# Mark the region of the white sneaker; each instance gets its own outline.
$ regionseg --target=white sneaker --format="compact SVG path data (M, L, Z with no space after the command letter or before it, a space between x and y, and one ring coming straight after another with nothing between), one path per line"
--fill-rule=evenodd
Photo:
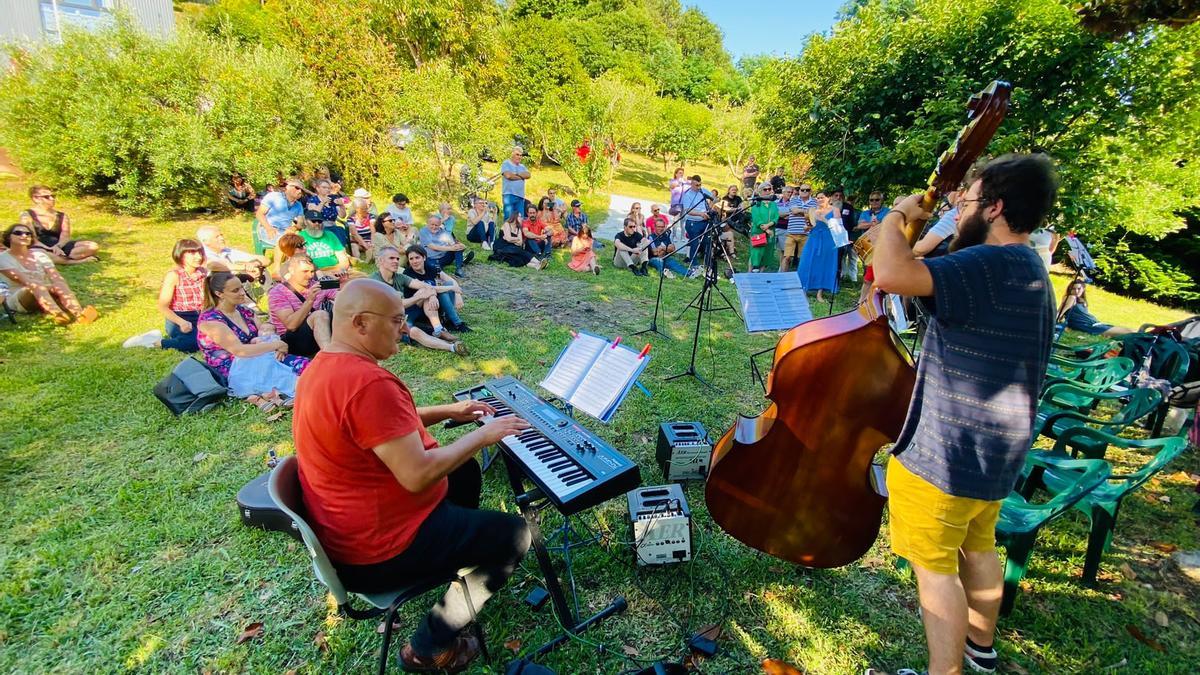
M123 348L129 348L138 347L151 348L157 346L158 341L162 339L162 335L161 331L154 329L145 333L133 336L124 341Z
M663 273L666 278L669 279L674 279L676 275L672 271L668 269L664 269Z
M489 251L493 250L492 244L490 242L484 241L481 246L482 250Z

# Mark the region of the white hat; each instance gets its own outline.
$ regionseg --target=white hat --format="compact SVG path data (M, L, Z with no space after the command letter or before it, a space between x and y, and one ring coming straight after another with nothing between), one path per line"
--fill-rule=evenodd
M359 188L354 191L353 196L354 198L363 199L369 199L371 196L369 192L364 188Z

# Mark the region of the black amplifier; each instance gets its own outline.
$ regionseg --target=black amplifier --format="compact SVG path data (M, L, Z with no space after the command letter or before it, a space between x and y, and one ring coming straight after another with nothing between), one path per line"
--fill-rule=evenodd
M665 422L660 425L657 441L656 458L666 481L705 480L709 468L712 450L712 444L703 425L698 422Z

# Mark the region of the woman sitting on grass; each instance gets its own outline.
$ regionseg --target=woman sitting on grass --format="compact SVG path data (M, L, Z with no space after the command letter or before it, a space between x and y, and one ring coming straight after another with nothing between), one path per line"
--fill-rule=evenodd
M545 267L546 262L537 258L526 248L523 229L520 214L514 211L501 227L500 236L495 239L489 260L503 262L513 267L527 266L539 270Z
M397 222L396 218L389 211L385 211L375 218L374 232L372 236L372 246L377 256L379 250L386 246L390 246L399 250L403 250L417 242L417 231L404 221Z
M286 233L281 236L277 242L271 269L272 277L276 280L282 280L283 270L289 260L298 255L307 257L306 250L306 241L298 234L298 230L289 229Z
M1086 333L1106 337L1118 336L1133 333L1133 329L1100 322L1097 318L1088 311L1086 295L1086 283L1078 278L1068 284L1058 311L1057 318L1058 323L1066 323L1067 328Z
M232 396L246 399L266 412L286 402L295 392L296 380L309 363L309 359L289 354L287 344L274 334L274 329L266 324L261 332L255 321L253 312L242 305L247 301L242 281L229 272L213 272L205 284L205 310L199 315L197 341L207 365L227 379Z
M470 332L470 327L461 318L458 313L465 303L462 289L456 280L435 264L428 262L428 254L421 245L413 245L408 248L405 253L408 264L403 273L408 277L425 283L437 293L441 314L450 330L458 332ZM441 337L435 326L433 336ZM405 296L412 294L406 289Z
M197 352L196 326L204 300L204 283L208 273L204 248L198 241L191 239L180 239L174 247L171 255L176 267L168 271L164 277L158 298L157 307L166 320L164 331L154 330L132 337L124 342L123 348L140 347L171 349L187 353Z
M82 307L67 283L57 270L49 255L43 250L34 248L34 227L24 224L17 224L9 227L2 235L2 241L7 250L0 253L0 274L15 283L5 299L5 306L13 312L32 313L40 310L48 314L56 324L65 325L77 320L85 324L93 322L99 315L93 306Z
M99 249L99 245L91 241L77 241L71 239L72 222L68 216L55 208L55 195L51 189L42 185L35 185L30 188L29 193L34 206L21 213L19 222L33 228L35 241L33 247L45 251L56 264L71 265L95 261L99 259L94 255Z
M564 247L568 242L568 234L561 221L561 217L552 200L548 197L544 197L539 201L538 214L538 219L542 226L544 232L548 234L550 245L555 248Z
M579 234L572 238L570 248L572 257L568 264L571 269L578 272L591 272L597 276L600 272L600 268L596 261L596 256L593 249L594 243L592 233L589 226L585 224L581 226Z

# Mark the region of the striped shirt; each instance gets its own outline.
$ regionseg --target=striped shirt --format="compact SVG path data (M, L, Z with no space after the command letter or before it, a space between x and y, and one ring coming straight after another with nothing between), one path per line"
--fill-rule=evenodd
M951 254L923 261L933 277L934 297L925 300L932 316L923 340L915 387L904 429L896 443L897 459L908 469L949 495L991 501L1005 498L1013 488L1031 443L1040 387L1047 368L1055 315L1054 298L1047 272L1036 251L1024 244L1004 246L976 245Z
M781 216L786 215L788 219L787 224L787 234L797 235L807 233L810 227L807 217L807 210L817 208L819 202L814 198L803 199L794 195L789 201L779 204L779 211ZM798 207L803 210L799 213L790 213L789 209Z

